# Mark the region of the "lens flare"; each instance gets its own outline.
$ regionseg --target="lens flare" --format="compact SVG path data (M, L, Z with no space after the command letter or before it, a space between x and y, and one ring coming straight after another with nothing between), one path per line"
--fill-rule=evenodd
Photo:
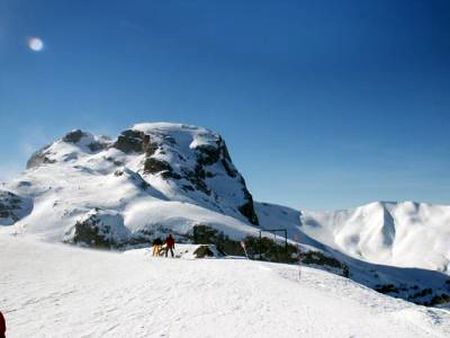
M42 51L44 47L44 43L43 42L40 38L36 37L32 37L28 39L28 47L32 50L37 52Z

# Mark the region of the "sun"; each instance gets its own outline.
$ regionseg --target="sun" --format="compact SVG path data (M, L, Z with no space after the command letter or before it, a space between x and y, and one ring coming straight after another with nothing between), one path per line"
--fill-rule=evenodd
M28 47L32 50L38 52L43 50L44 46L43 40L38 37L32 37L28 39Z

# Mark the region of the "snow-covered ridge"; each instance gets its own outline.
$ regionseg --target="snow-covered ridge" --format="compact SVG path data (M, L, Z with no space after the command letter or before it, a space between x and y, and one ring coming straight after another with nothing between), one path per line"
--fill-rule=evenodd
M417 267L450 273L450 206L436 205L408 201L406 202L374 202L354 209L331 212L313 212L303 211L301 217L302 229L304 233L333 248L356 258L379 264L407 267Z

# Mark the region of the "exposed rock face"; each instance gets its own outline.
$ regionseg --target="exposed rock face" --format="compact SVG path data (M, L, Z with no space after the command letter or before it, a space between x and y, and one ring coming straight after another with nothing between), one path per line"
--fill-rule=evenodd
M117 149L118 149L127 154L138 153L136 154L146 153L147 157L153 155L156 151L159 146L155 143L151 142L150 136L140 131L130 129L122 132L112 146Z
M71 143L75 143L74 144L81 140L81 138L86 136L88 135L79 129L75 130L74 130L66 134L62 139L63 142Z
M147 173L152 174L156 174L164 172L172 172L173 170L169 163L165 161L150 157L145 160L144 167L144 172Z
M220 207L220 199L223 190L230 190L224 185L233 185L232 199L236 201L234 208L251 223L257 225L258 219L254 209L252 197L246 186L245 181L233 164L226 145L221 136L206 130L188 126L179 125L175 128L167 125L159 128L149 124L143 124L122 132L113 146L127 154L137 153L144 154L143 170L145 174L157 175L167 180L177 181L176 184L181 184L184 192L199 192L207 196L202 198L211 199Z
M144 150L144 142L145 134L141 132L132 130L127 130L122 132L117 139L117 141L112 146L122 151L127 154L134 153L132 152L138 153L142 153Z
M241 213L243 215L253 224L258 225L258 219L254 209L253 199L251 195L248 192L248 202L247 202L238 208L238 209Z
M22 197L8 191L4 191L0 190L0 225L11 225L24 217L30 213L32 209L32 204L31 199Z
M37 151L33 153L29 160L27 161L26 168L28 169L32 168L37 167L43 164L49 164L54 163L57 161L51 159L46 156L46 151L50 148L50 144Z
M104 248L112 248L122 246L130 237L130 231L124 226L122 217L119 213L112 211L107 211L98 209L94 209L78 220L74 226L65 234L64 242L83 245L91 247Z

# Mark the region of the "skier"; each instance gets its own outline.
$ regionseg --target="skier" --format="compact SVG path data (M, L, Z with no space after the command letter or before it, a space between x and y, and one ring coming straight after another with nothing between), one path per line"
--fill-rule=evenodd
M153 256L160 256L161 249L162 245L162 242L160 238L157 238L153 240L152 245L153 250L152 255Z
M0 312L0 338L5 338L6 336L6 322L4 317L1 311Z
M166 239L165 242L165 257L168 257L168 251L170 250L172 258L174 257L174 253L173 250L175 247L175 241L172 235L173 234L169 234Z

